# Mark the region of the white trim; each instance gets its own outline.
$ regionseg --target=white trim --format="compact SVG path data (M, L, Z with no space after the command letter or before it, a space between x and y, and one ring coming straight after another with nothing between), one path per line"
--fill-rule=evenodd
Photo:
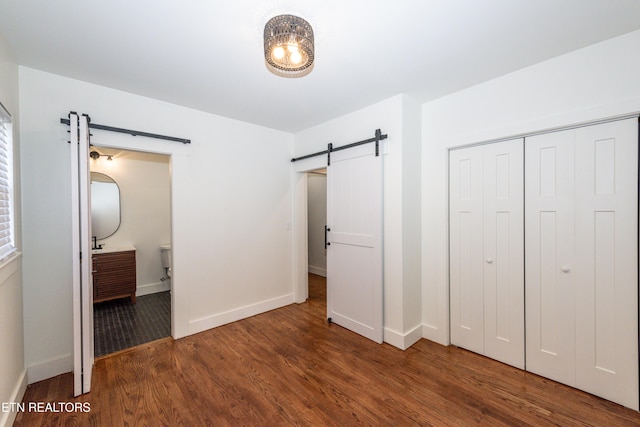
M308 299L308 211L307 188L308 182L306 173L300 173L294 171L292 181L293 194L292 207L293 228L292 239L292 278L294 298L296 302L301 303Z
M2 106L0 110L0 144L2 148L0 155L5 161L1 169L8 174L2 181L0 188L0 197L6 205L8 213L2 215L2 232L0 248L2 252L0 256L0 262L10 258L16 251L15 198L15 178L14 149L15 142L13 136L14 132L13 128L14 124L10 115L6 109Z
M422 325L418 325L406 333L402 333L393 330L389 328L384 328L384 342L394 346L402 350L406 350L418 341L423 338L422 329Z
M443 331L438 327L434 325L422 324L422 337L429 340L440 344L446 346L450 345L449 339L444 339L443 335ZM448 321L447 324L448 327Z
M0 287L4 285L8 280L12 276L19 270L19 261L22 257L22 252L15 252L8 258L0 263Z
M136 297L152 294L171 290L171 280L169 279L164 281L138 286L136 290Z
M189 266L188 245L190 233L188 222L179 220L188 210L190 195L188 191L176 192L170 191L171 226L172 270L170 289L171 293L171 336L176 339L188 336L188 310ZM188 187L188 176L186 172L189 168L189 144L177 144L169 142L165 145L158 145L159 141L154 144L141 144L143 140L127 139L118 142L112 141L107 145L95 143L95 146L163 155L169 156L170 182L170 188ZM135 295L139 295L137 290Z
M292 277L294 298L296 302L301 303L307 300L308 296L308 223L307 200L307 172L324 168L326 168L327 160L325 156L317 156L292 163L292 216L293 220L292 247Z
M11 119L12 117L10 113L6 107L0 101L0 115L4 114L3 113Z
M202 332L220 326L260 314L269 311L289 305L295 302L293 293L285 295L235 309L189 321L188 335Z
M326 268L309 265L308 266L308 272L314 274L324 277L327 277L327 270Z
M446 149L449 151L461 149L477 146L497 143L514 139L524 139L539 135L551 133L596 125L606 123L624 120L632 118L638 118L640 115L640 111L636 111L636 112L612 116L600 119L589 120L566 125L564 125L539 129L541 130L527 132L506 137L500 137L462 145L451 146Z
M23 370L15 386L10 398L6 402L13 402L17 403L21 402L23 398L26 391L27 385L27 371ZM0 426L4 427L8 427L12 426L18 413L16 412L8 412L4 413L0 412Z
M73 357L71 353L52 359L47 360L27 367L27 379L29 384L31 384L66 373L71 372L73 368Z

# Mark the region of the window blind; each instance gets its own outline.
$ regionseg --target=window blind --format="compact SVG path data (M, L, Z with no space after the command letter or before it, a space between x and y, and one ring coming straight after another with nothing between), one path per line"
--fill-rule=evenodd
M11 116L1 103L0 106L0 262L5 260L16 251L14 239L13 193L13 137Z

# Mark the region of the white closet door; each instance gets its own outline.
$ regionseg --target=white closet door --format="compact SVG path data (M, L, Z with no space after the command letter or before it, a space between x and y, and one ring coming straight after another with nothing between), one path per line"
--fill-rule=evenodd
M483 153L482 146L450 151L450 318L451 340L452 344L483 354L484 350L483 270L484 266L483 251L483 190L482 186L483 174Z
M574 130L568 130L527 138L525 144L525 222L526 344L526 370L533 372L569 385L575 385L575 343L574 260Z
M484 159L484 178L483 182L484 204L483 214L484 230L484 336L485 355L524 370L524 229L523 139L483 145Z
M637 227L638 179L637 120L628 120L576 129L575 163L578 174L576 178L576 264L574 268L576 293L576 387L632 408L638 410L638 358Z
M638 240L638 148L637 124L635 120L625 120L528 138L526 142L525 211L526 221L526 360L527 370L581 389L638 410Z

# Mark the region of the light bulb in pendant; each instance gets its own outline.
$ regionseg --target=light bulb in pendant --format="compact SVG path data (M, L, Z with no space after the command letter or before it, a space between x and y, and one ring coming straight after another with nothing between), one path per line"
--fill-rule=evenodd
M272 50L272 55L274 59L280 60L284 57L285 53L285 51L283 47L281 46L279 46Z
M300 53L296 50L296 51L291 53L290 57L290 61L294 64L298 64L302 61L302 57Z

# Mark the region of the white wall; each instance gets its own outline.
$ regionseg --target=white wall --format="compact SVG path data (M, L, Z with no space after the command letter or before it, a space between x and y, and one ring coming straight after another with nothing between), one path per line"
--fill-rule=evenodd
M387 100L303 131L296 134L295 157L326 149L328 143L338 146L373 137L375 129L380 128L383 134L389 134L384 144L386 151L384 163L384 341L401 348L406 348L422 337L420 313L420 248L418 237L420 233L420 206L418 202L420 193L419 164L420 159L419 120L419 105L404 95L397 95ZM294 168L304 168L307 163L324 161L315 157L313 161L294 162ZM405 237L413 232L417 236L412 240Z
M137 296L171 289L170 282L161 280L166 271L162 268L159 245L171 243L171 206L169 157L164 155L127 151L119 151L111 162L105 157L90 160L91 171L106 174L115 180L120 190L121 210L121 224L115 234L97 242L107 248L129 245L136 247ZM107 144L109 136L104 133L100 139L94 137L93 144ZM98 147L99 153L112 153Z
M420 106L411 97L403 96L402 101L403 126L402 175L402 247L403 255L402 259L403 267L403 322L405 331L411 330L411 339L406 341L405 348L417 341L418 337L422 337L422 328L414 326L421 323L421 301L422 295L420 283L422 274L421 257L421 236L422 232L421 197L421 127Z
M24 362L24 344L22 298L23 289L21 267L21 257L17 256L11 261L0 266L0 402L18 402L22 399L26 386L26 372ZM21 250L20 193L19 109L19 82L18 66L4 38L0 34L0 101L12 115L13 127L15 170L14 185L16 189L15 195L16 245ZM16 414L8 412L0 412L0 426L11 425Z
M444 344L449 343L448 298L448 208L447 204L448 182L448 148L542 130L640 111L640 30L524 69L423 105L422 116L422 222L423 226L422 245L423 286L422 293L422 307L425 337Z
M327 187L326 174L316 173L310 173L307 178L308 192L308 264L309 272L323 276L326 276L326 251L324 246L325 240L324 228L326 224L327 202Z
M70 196L67 127L58 123L70 110L89 114L95 123L192 139L191 145L95 130L93 140L98 141L108 137L110 147L171 154L173 277L173 336L181 337L293 302L291 267L290 205L291 201L289 161L292 155L293 135L27 68L20 66L21 110L21 145L23 150L25 351L30 383L71 370L72 347L70 233Z

